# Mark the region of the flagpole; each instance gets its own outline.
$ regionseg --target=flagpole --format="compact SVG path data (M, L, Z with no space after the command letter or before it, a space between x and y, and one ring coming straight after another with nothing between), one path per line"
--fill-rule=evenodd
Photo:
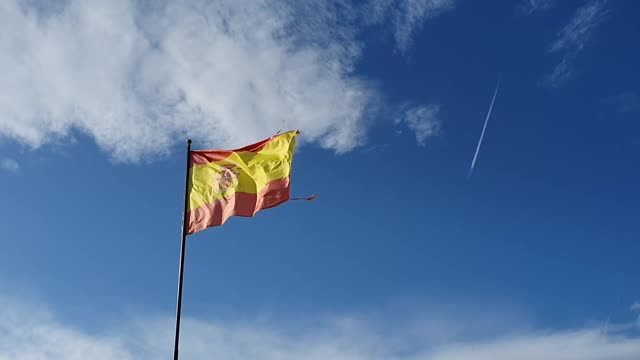
M175 341L174 346L174 360L178 360L180 327L181 316L182 298L183 279L185 255L186 240L188 224L187 209L189 198L189 181L190 159L191 146L192 140L188 138L187 143L186 170L185 177L185 188L183 214L182 229L181 248L179 274L179 279L177 300L176 315Z

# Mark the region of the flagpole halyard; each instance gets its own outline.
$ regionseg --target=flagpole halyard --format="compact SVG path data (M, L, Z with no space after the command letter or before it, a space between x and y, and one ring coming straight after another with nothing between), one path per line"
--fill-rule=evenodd
M174 355L173 360L179 360L179 347L180 325L181 317L182 297L183 279L187 231L188 227L188 216L187 210L189 198L189 184L190 160L191 146L192 140L188 138L187 143L186 172L185 175L185 188L184 199L183 216L182 227L181 248L180 255L179 278L176 312L176 325L175 332Z

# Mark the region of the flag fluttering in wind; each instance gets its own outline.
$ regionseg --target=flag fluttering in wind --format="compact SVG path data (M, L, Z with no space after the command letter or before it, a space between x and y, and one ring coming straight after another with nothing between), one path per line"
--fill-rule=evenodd
M290 199L290 175L297 130L277 135L252 145L236 150L201 150L191 151L189 157L190 166L189 175L187 212L188 218L186 234L192 234L210 227L222 225L230 216L252 217L259 211L279 205Z

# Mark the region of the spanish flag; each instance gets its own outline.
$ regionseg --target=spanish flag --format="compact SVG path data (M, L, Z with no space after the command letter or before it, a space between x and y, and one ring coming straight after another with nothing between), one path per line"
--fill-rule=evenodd
M236 150L209 150L191 151L188 192L188 221L187 234L192 234L210 227L222 225L231 216L251 217L261 210L277 206L290 199L290 175L297 131L291 131Z

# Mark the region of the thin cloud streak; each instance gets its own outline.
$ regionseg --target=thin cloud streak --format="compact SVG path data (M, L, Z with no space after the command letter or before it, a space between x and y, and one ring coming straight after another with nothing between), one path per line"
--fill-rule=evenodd
M593 32L597 26L601 24L605 17L607 0L592 0L576 10L576 11L570 22L558 33L558 38L549 47L549 52L556 52L562 50L566 50L581 51L587 44L591 37Z
M371 0L365 12L370 17L365 20L372 24L381 24L390 23L394 39L399 52L404 55L407 55L412 45L415 34L421 30L427 21L455 8L456 0Z
M498 81L496 88L494 92L490 106L485 120L479 141L472 161L468 175L468 179L472 175L475 165L480 149L485 133L488 123L492 113L493 108L500 86L500 81Z
M555 0L523 0L521 4L519 5L519 9L526 15L531 15L538 12L543 12L548 10L552 8L555 4Z
M573 63L580 52L582 52L590 42L596 28L604 22L607 12L606 8L607 0L592 0L576 10L576 11L570 22L566 25L558 33L557 39L549 45L548 51L551 53L563 53L562 59L552 72L545 76L545 83L553 87L558 87L566 83L573 75Z
M637 112L640 108L640 93L630 91L621 93L609 99L609 102L613 104L617 112L621 114L627 114Z

